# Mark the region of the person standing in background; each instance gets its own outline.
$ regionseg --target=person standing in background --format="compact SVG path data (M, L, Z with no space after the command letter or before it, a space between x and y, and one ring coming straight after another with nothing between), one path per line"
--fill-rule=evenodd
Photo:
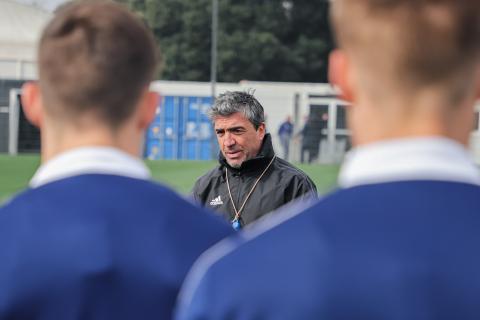
M286 120L281 124L278 130L278 134L282 148L283 148L283 159L288 161L289 155L289 149L294 127L291 121L291 117L289 115Z

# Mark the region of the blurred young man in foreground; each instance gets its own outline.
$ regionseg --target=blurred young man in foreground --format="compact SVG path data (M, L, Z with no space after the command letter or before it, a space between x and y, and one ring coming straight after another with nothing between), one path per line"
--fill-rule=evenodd
M39 82L26 84L23 89L23 103L28 119L41 129L42 164L30 183L30 187L0 210L0 319L169 319L178 289L188 269L201 252L231 232L231 228L215 217L206 214L167 189L149 181L150 172L138 157L144 132L154 115L158 97L149 91L149 85L155 72L157 62L152 36L143 23L127 10L110 2L90 2L67 5L58 12L43 32L39 47Z
M283 223L246 233L251 239L239 245L227 240L205 255L191 274L181 297L178 319L414 319L480 319L480 256L477 252L480 245L480 176L466 149L474 118L474 105L480 91L480 1L467 0L336 0L332 2L332 15L339 48L331 57L331 81L340 88L344 98L352 103L347 112L355 148L348 156L340 174L340 190Z

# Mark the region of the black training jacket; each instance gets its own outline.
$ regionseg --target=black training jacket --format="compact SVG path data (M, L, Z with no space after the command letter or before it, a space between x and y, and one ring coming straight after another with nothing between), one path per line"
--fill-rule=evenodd
M193 190L193 198L205 207L220 213L230 222L234 218L235 212L229 194L226 181L226 170L228 166L229 181L232 197L238 211L257 179L262 173L275 155L273 148L270 134L266 134L260 151L256 158L245 161L240 168L236 169L229 166L221 153L219 157L219 166L213 169L197 180ZM270 212L295 199L302 198L317 198L316 186L310 178L303 172L284 160L277 157L257 185L241 212L240 222L242 226L250 223Z

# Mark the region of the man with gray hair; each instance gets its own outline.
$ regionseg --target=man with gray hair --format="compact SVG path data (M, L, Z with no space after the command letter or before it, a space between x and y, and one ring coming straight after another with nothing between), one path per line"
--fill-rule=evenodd
M222 213L236 230L268 213L297 198L316 198L316 187L312 181L307 175L284 160L277 157L274 152L270 134L266 133L265 120L263 107L251 93L235 91L221 94L208 114L213 122L220 149L219 160L219 166L198 179L193 190L193 195L196 200L209 208Z

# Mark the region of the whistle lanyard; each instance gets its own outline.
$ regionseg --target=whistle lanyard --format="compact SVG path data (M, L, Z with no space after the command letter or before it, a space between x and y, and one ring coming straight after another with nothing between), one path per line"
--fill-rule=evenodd
M230 222L232 223L232 227L236 230L240 230L241 229L241 225L239 220L241 216L241 214L246 204L257 185L261 179L267 171L272 164L276 157L276 154L271 160L270 162L261 174L256 180L253 186L245 198L239 210L238 211L236 207L231 192L228 176L228 168L226 167L225 175L226 175L227 188L228 190L229 196L233 206L235 214L234 219Z

